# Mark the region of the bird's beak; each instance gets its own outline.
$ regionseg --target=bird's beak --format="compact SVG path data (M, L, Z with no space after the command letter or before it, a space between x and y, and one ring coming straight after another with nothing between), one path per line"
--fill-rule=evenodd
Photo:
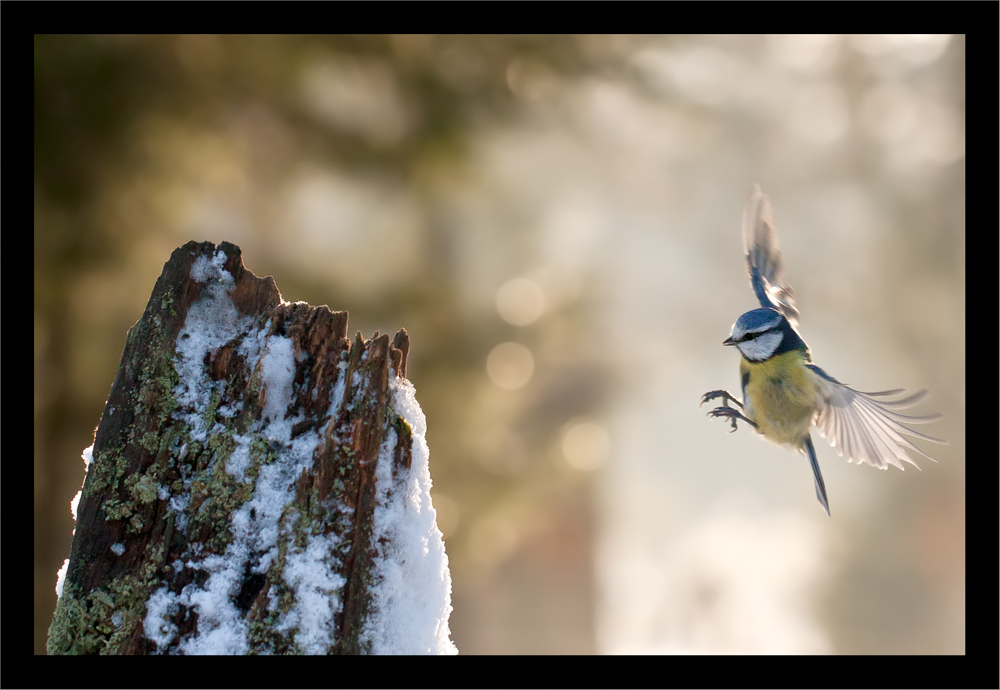
M736 344L736 342L731 336L724 340L722 344L726 346L731 346Z

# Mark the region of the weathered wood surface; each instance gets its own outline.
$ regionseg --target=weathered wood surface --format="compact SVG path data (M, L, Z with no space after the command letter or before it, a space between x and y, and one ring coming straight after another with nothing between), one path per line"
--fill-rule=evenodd
M120 366L96 434L89 470L78 506L77 523L63 589L50 630L49 653L184 653L183 640L228 625L245 626L247 654L304 652L303 625L296 625L286 568L311 545L326 544L319 557L327 566L325 592L335 604L326 652L364 652L358 636L368 610L373 552L372 533L377 458L392 429L394 466L410 467L410 425L392 411L389 376L405 375L408 335L347 338L347 312L282 301L272 277L259 278L244 268L238 246L191 242L173 252L154 288L142 318L129 331ZM208 606L193 606L192 594L220 589L214 578L234 577L229 583L226 621L207 618ZM160 625L148 615L158 602L168 602ZM284 485L290 501L274 504Z

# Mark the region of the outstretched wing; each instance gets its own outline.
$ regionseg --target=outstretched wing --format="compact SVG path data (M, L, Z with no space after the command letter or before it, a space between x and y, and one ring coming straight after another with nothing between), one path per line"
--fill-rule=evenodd
M796 327L798 312L794 305L793 293L790 287L781 282L782 259L772 216L769 198L762 191L759 185L755 184L743 215L743 241L752 287L762 307L769 307L777 310Z
M860 392L840 383L817 366L810 364L806 366L817 375L815 379L819 389L820 404L813 421L820 433L848 462L866 463L880 469L886 469L889 463L903 470L902 460L918 467L903 449L914 451L929 459L934 460L900 434L938 443L947 442L913 430L905 425L928 423L940 418L941 414L921 416L906 415L895 411L913 406L928 394L924 390L893 400L888 398L904 393L903 389L874 392Z

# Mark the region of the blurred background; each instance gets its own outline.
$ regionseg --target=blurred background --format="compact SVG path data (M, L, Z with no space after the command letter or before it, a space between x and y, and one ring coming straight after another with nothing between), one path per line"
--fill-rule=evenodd
M36 36L34 59L34 650L43 654L58 569L69 550L73 525L68 505L83 480L82 450L91 443L126 340L172 250L189 240L237 243L255 275L273 275L284 299L350 311L349 332L409 330L409 375L428 420L433 495L454 578L452 636L461 653L963 653L965 648L965 181L964 170L965 44L956 36L198 36ZM847 464L815 433L833 518L817 504L808 463L799 455L707 418L698 400L709 389L739 390L737 353L720 345L738 315L757 305L748 284L740 239L741 211L755 181L771 196L789 283L796 289L802 330L818 365L860 390L930 388L933 396L914 412L945 412L944 420L922 429L951 443L921 446L935 458L905 472Z

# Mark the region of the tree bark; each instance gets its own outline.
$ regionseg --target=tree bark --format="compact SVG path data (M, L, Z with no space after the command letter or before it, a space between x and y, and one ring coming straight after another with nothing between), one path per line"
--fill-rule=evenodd
M390 377L404 376L409 343L406 332L347 339L347 312L283 301L271 277L259 278L244 268L238 246L191 242L173 252L156 284L143 315L129 331L119 370L95 436L90 465L78 506L76 528L62 591L49 634L49 653L297 653L301 652L354 653L366 651L359 636L371 604L376 466L390 439L394 473L411 465L410 425L391 408ZM319 578L314 590L330 604L328 619L305 635L307 612L296 608L293 591L296 578ZM225 642L234 629L244 640ZM193 639L215 642L194 647Z

